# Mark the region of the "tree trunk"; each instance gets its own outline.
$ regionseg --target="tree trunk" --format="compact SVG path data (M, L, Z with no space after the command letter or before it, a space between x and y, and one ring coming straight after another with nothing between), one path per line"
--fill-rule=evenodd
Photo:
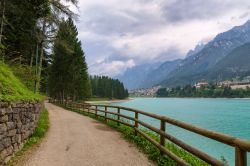
M34 53L33 49L31 52L30 67L34 66L33 65Z
M41 79L41 75L42 67L44 56L44 37L46 32L45 31L46 27L46 23L44 19L43 23L42 32L43 39L41 40L40 47L41 51L40 49L40 58L38 67L37 80L36 88L36 92L39 92Z
M43 45L43 41L40 46L40 50L41 48L40 53L40 57L38 67L37 77L36 92L39 92L40 86L41 77L42 65L44 54Z
M0 35L0 46L2 43L3 29L4 24L5 10L5 0L3 0L1 1L2 9L2 15L1 22Z
M1 20L0 31L0 55L3 57L0 57L4 63L5 55L3 54L5 54L3 49L2 46L3 32L4 25L5 13L5 0L1 0L2 12Z
M36 86L37 88L37 78L38 68L37 67L38 63L38 59L39 47L37 42L36 49L36 57L35 61L36 59L35 70L35 77L36 75L34 86L34 93L38 92L37 91Z

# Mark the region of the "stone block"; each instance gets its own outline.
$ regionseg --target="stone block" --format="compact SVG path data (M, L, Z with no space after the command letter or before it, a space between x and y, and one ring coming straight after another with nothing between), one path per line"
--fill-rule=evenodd
M19 123L18 121L16 125L17 129L18 129L22 127L22 124L20 120Z
M17 130L15 129L11 129L13 130L9 130L7 136L10 137L14 136L16 134Z
M9 103L5 102L0 102L0 108L8 108L9 107Z
M29 136L30 134L29 130L28 132L27 130L26 132L22 134L22 141L26 140Z
M19 147L17 143L16 142L13 146L13 151L16 153L19 149Z
M14 108L12 109L14 114L18 114L20 112L20 108Z
M8 121L13 121L13 114L7 114L8 116Z
M5 147L2 143L1 141L0 146L0 153Z
M8 130L16 129L15 128L16 126L14 122L7 122L6 125Z
M6 108L0 108L0 116L2 116L6 114Z
M23 133L22 132L22 129L20 128L18 128L16 133L19 134Z
M21 143L21 136L22 135L18 134L16 135L15 135L11 138L12 142L12 144L19 143Z
M17 142L18 143L20 144L22 140L21 134L17 134L16 136Z
M0 133L3 133L7 131L7 127L5 123L1 124L0 125Z
M13 121L20 121L20 115L16 113L14 114L13 115Z
M5 148L9 147L11 144L11 140L8 136L7 138L4 138L1 142Z
M12 155L13 151L13 146L10 146L6 148L8 156L11 155Z
M3 162L8 155L8 153L7 149L5 149L1 151L0 154L0 158Z
M0 143L1 141L1 140L5 138L7 136L7 132L2 132L4 133L0 133Z
M14 112L13 111L11 107L7 108L6 109L6 114L10 114Z
M0 119L0 123L4 123L8 121L8 115L3 115L5 116L1 116Z

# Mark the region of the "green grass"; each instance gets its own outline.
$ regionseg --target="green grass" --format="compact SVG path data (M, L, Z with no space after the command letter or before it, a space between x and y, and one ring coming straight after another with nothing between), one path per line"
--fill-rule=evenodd
M38 122L37 126L34 132L27 140L24 145L22 149L16 153L14 157L7 163L8 166L12 166L16 165L16 164L26 153L27 152L37 145L39 144L42 139L45 135L49 128L49 122L48 111L45 109L41 111Z
M122 125L117 125L117 123L112 121L108 121L106 124L111 127L121 132L126 139L133 143L142 151L147 155L149 159L157 163L157 165L162 166L177 166L176 162L169 158L161 155L159 150L152 144L143 137L139 135L137 137L135 134L134 130L131 128L121 124ZM168 149L186 161L191 165L200 166L206 166L210 165L208 164L186 151L169 142L165 144L167 149ZM88 116L101 122L105 123L105 122L104 118L100 117L95 118L95 115L91 115L93 114L88 115L88 113L78 110L66 108L67 109L71 111L73 111L83 115ZM159 136L150 131L143 129L141 129L145 132L152 138L158 141L159 141Z
M10 68L5 64L1 62L0 63L0 101L8 101L6 102L12 101L16 101L14 102L21 101L39 101L43 100L43 97L41 95L35 94L26 87L20 80L16 78Z

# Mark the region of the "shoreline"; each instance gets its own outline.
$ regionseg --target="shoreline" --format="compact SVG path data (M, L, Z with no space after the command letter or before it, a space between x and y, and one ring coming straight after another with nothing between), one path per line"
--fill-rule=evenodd
M119 99L112 100L108 100L94 101L87 101L84 103L93 104L110 104L115 103L126 102L139 98L157 99L226 99L224 100L231 99L236 99L249 100L250 98L214 98L198 97L130 97L132 98L123 99L119 100Z
M125 99L118 100L118 99L113 100L109 100L95 101L86 101L86 103L93 104L100 103L109 104L113 103L126 102L134 99L132 98L129 98Z
M156 99L172 99L170 98L175 99L250 99L250 97L241 98L237 97L231 97L233 98L225 97L132 97L133 99L140 98L147 98L151 99L149 98L153 99L151 98Z

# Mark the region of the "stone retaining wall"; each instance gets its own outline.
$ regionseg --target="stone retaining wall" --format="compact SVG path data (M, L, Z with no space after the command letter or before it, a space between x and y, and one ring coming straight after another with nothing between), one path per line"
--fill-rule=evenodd
M43 106L43 104L39 103L12 103L0 102L0 165L4 165L13 155L17 151L22 148L23 144L28 137L33 133L38 121L40 111L42 110Z

